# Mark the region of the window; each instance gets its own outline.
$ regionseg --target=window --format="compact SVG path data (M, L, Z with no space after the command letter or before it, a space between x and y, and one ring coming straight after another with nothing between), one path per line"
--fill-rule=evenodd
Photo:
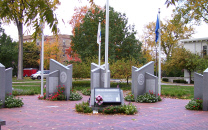
M203 57L207 55L207 46L203 46Z

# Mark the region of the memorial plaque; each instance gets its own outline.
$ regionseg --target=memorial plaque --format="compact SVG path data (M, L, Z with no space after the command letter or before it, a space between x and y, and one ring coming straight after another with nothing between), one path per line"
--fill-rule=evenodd
M56 88L57 90L58 82L58 77L49 77L49 80L52 82L49 82L49 93L51 94L55 92L56 90L57 92Z
M121 90L118 88L95 88L94 91L95 98L99 95L101 95L103 99L103 105L121 105Z
M95 87L99 87L100 85L100 73L93 73L93 86Z
M150 90L151 91L155 94L155 79L146 79L146 91L148 94Z

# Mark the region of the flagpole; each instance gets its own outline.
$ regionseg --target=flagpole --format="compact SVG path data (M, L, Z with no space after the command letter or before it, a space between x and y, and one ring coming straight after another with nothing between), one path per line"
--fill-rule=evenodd
M43 76L44 66L43 68L44 64L44 39L43 26L44 26L42 22L42 28L41 26L42 30L41 28L42 32L42 42L41 55L41 96L43 96Z
M106 26L105 35L105 77L104 88L107 88L108 82L108 45L109 31L109 0L106 0L106 24L105 28Z
M100 58L101 58L101 38L100 38L100 44L99 44L99 59L98 59L99 60L98 62L100 67ZM99 27L101 32L101 27L100 26L101 26L101 17L99 17ZM102 37L100 36L100 37ZM100 32L99 32L100 33ZM101 35L101 34L100 34Z
M160 27L161 29L161 25L160 23L159 34L159 64L158 77L158 92L160 96L161 94L161 31ZM160 22L160 9L159 7L158 13L159 17L158 15L159 19L159 24Z

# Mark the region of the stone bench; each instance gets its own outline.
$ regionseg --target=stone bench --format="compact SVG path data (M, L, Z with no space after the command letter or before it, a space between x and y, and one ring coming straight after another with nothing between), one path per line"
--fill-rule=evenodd
M4 125L6 125L6 121L0 119L0 130L1 130L1 126Z

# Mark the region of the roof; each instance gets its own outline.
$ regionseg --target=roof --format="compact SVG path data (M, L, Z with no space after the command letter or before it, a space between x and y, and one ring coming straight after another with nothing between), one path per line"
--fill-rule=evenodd
M208 37L203 37L205 38L200 38L186 39L180 40L180 42L184 43L191 42L204 41L208 41Z

